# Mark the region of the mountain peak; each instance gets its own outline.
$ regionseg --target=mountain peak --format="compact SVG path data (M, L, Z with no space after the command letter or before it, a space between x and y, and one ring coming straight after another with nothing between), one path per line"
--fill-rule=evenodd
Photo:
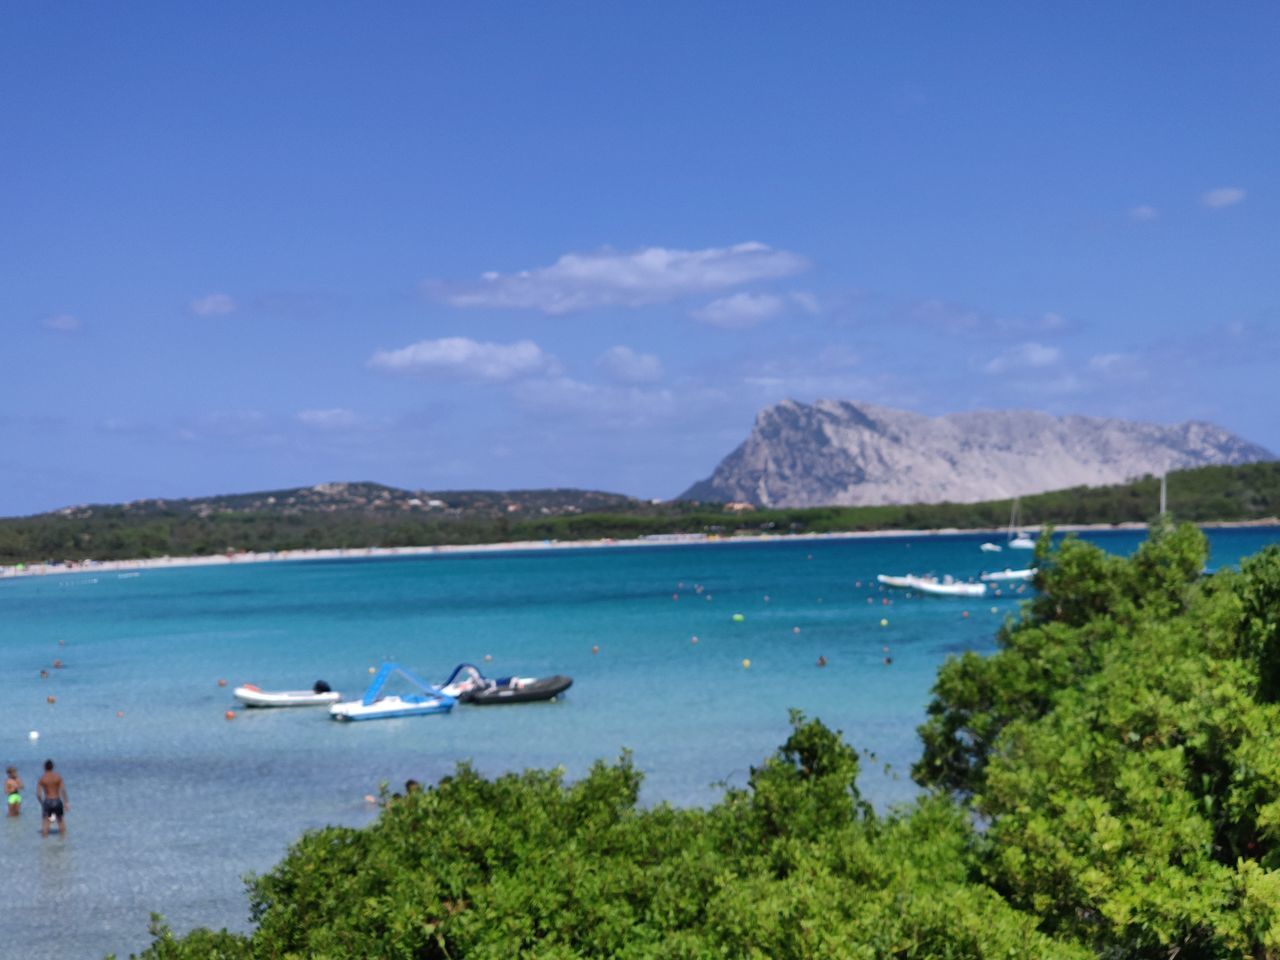
M762 506L793 507L903 503L972 502L1032 494L1071 486L1119 483L1137 476L1212 464L1235 464L1274 459L1270 452L1208 422L1190 421L1173 426L1081 416L1058 416L1032 411L972 411L933 417L863 402L826 399L807 404L789 398L759 411L750 435L711 474L681 495L686 499L748 502Z

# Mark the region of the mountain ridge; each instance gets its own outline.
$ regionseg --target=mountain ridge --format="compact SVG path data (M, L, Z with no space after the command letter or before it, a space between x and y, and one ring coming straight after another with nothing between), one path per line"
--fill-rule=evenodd
M1213 424L1198 420L1167 426L1144 422L1076 415L1058 416L1032 411L970 411L934 417L872 404L839 400L818 400L811 404L788 399L759 411L748 438L720 462L709 477L692 485L681 498L705 501L735 501L774 507L848 506L948 502L967 503L1033 494L1076 485L1118 484L1138 476L1207 465L1231 465L1274 459L1273 453Z

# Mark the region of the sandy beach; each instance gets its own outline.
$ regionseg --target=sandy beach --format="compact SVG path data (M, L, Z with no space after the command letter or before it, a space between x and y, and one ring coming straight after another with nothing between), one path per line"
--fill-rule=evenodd
M419 556L442 554L478 554L498 552L710 544L780 542L905 537L1005 536L1005 528L971 529L944 528L929 530L856 531L806 534L746 534L727 537L704 534L664 534L624 540L610 539L561 541L557 540L521 541L481 544L408 547L323 548L260 552L244 551L202 556L143 558L99 561L91 559L69 563L41 563L0 566L0 578L105 572L119 572L191 567L337 559ZM1127 531L1147 529L1143 521L1118 524L1083 524L1054 526L1055 532ZM1199 526L1210 529L1280 526L1280 519L1268 518L1263 520L1210 523Z

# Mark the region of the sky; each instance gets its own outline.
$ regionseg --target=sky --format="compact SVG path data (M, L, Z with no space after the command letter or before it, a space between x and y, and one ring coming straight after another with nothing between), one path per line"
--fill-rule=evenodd
M787 398L856 400L932 414L1015 408L1171 423L1205 419L1280 453L1280 14L1273 3L397 3L0 3L0 517L81 504L197 496L363 480L420 490L579 487L669 499L700 479L747 436L758 410Z

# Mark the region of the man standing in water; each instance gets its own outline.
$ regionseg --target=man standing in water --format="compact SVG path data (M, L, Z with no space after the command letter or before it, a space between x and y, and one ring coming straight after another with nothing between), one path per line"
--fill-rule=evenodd
M48 758L44 765L44 772L38 781L37 790L37 799L42 803L42 836L48 837L51 821L57 820L60 836L66 835L65 806L69 803L63 778L54 771L54 762Z

